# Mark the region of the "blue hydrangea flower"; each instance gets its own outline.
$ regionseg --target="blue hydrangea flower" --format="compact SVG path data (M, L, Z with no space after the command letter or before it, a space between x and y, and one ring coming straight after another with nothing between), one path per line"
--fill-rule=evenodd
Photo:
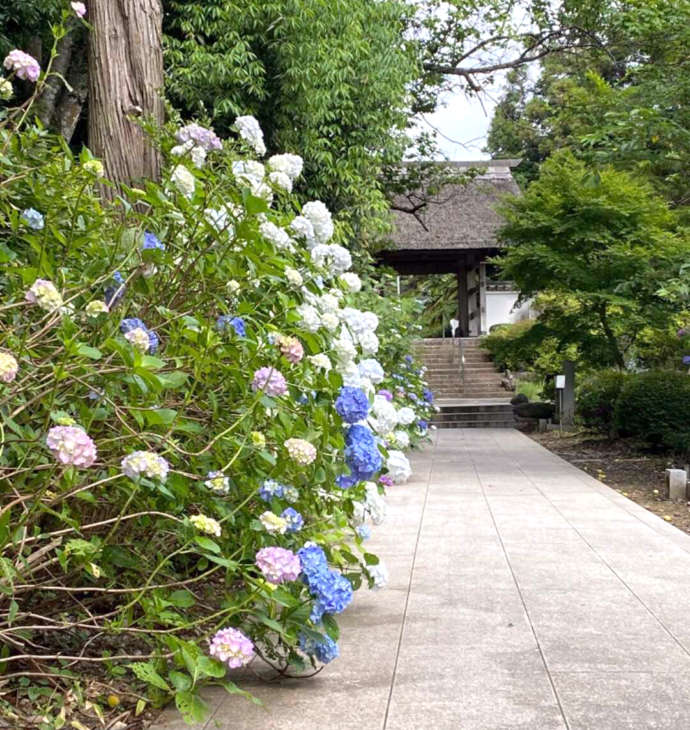
M153 233L149 232L144 232L144 240L142 246L142 250L165 250L165 246Z
M296 398L297 403L301 405L305 405L309 403L309 398L307 394L305 393L300 393Z
M263 481L258 490L258 494L264 501L269 502L274 498L280 498L284 496L284 485L272 479L268 479Z
M690 365L690 355L685 355L684 357L683 355L682 362L683 364Z
M111 309L123 298L125 292L124 279L122 275L118 270L113 274L112 281L113 283L105 287L104 292L104 299L107 306Z
M341 475L336 478L336 484L339 488L344 490L348 489L356 484L359 480L355 477L351 475Z
M306 582L309 583L310 578L315 577L319 572L328 570L328 565L325 553L321 547L314 543L308 543L297 552L301 563Z
M304 520L301 514L291 507L287 507L281 514L281 516L288 524L286 532L291 533L298 532L304 526Z
M345 459L353 477L360 481L369 479L382 468L382 459L372 432L367 427L360 425L354 425L349 428L345 438Z
M21 214L21 220L28 226L34 230L38 231L43 229L45 224L44 217L40 212L32 208L27 208Z
M370 538L371 534L371 530L369 526L365 524L360 525L356 528L356 532L362 540L366 540Z
M218 331L225 332L230 327L233 329L236 335L243 338L246 337L246 324L242 317L233 317L229 315L222 315L218 317L216 324Z
M425 420L422 419L418 420L417 425L418 429L422 432L425 432L428 428L428 422Z
M304 633L300 633L299 638L299 645L301 650L309 656L316 657L317 660L325 664L330 662L339 656L339 649L337 643L327 635L322 635L319 640L307 637Z
M424 389L423 392L423 397L426 402L431 403L432 403L434 398L433 393L432 391L428 389Z
M324 573L319 573L309 584L310 591L316 600L309 619L314 623L318 623L322 618L324 614L338 614L345 610L353 598L353 589L350 581L337 571L331 570Z
M407 363L410 364L413 362L413 357L409 354L404 357L404 358Z
M369 401L363 390L355 387L343 386L338 397L335 402L335 409L345 422L352 424L365 419L369 411Z
M141 319L137 318L126 318L121 321L120 325L120 329L123 334L125 334L137 328L142 329L148 334L149 342L148 354L153 354L157 351L160 343L156 332L148 329Z

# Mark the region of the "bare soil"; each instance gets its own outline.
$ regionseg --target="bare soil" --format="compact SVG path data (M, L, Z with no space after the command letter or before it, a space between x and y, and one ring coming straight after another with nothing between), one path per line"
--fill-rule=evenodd
M690 534L690 503L674 503L664 498L665 469L687 467L672 455L655 452L637 442L627 439L611 439L588 432L565 432L551 431L546 433L531 433L530 437L557 455L684 531Z

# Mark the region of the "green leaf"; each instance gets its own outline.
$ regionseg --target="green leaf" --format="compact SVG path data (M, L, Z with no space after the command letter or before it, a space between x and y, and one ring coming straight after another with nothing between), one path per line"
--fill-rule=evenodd
M258 698L254 696L250 693L238 687L235 683L230 680L225 680L219 684L230 694L235 695L239 695L259 706L263 706L263 702Z
M139 679L157 688L170 692L171 688L156 670L154 666L151 662L138 662L129 665L130 668Z
M197 723L202 723L207 717L208 711L208 707L204 701L195 693L188 691L178 691L175 696L176 705L186 722L190 724Z
M168 678L177 691L185 691L190 689L192 685L192 681L189 675L183 673L175 670L171 670L168 675Z
M221 553L221 549L216 542L207 537L201 536L195 536L194 541L201 547L214 553L219 554Z
M102 352L96 348L82 343L77 346L77 353L90 359L94 360L98 360L102 358Z
M180 589L169 595L167 599L173 606L180 608L188 608L196 604L196 600L192 593L184 589Z
M149 411L143 411L144 419L151 425L170 425L177 416L177 411L172 409L163 408Z

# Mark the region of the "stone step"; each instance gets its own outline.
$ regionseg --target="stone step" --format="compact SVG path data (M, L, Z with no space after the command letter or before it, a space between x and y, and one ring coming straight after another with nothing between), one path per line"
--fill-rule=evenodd
M439 429L479 428L503 428L508 429L515 428L515 424L514 421L471 421L467 422L446 422L432 423Z

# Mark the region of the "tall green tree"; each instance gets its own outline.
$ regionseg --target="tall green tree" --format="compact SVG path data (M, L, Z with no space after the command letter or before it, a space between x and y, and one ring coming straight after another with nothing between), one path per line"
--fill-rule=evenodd
M570 153L564 151L552 155L541 167L539 178L528 187L524 195L510 199L501 207L506 223L500 234L508 247L499 260L503 276L516 282L523 299L548 295L539 317L540 327L532 332L543 338L555 337L563 347L575 343L586 361L593 365L613 365L623 368L633 354L638 335L643 328L649 326L665 329L668 317L676 308L657 293L665 281L690 254L690 241L677 227L676 217L662 198L655 194L647 183L609 166L594 174Z

